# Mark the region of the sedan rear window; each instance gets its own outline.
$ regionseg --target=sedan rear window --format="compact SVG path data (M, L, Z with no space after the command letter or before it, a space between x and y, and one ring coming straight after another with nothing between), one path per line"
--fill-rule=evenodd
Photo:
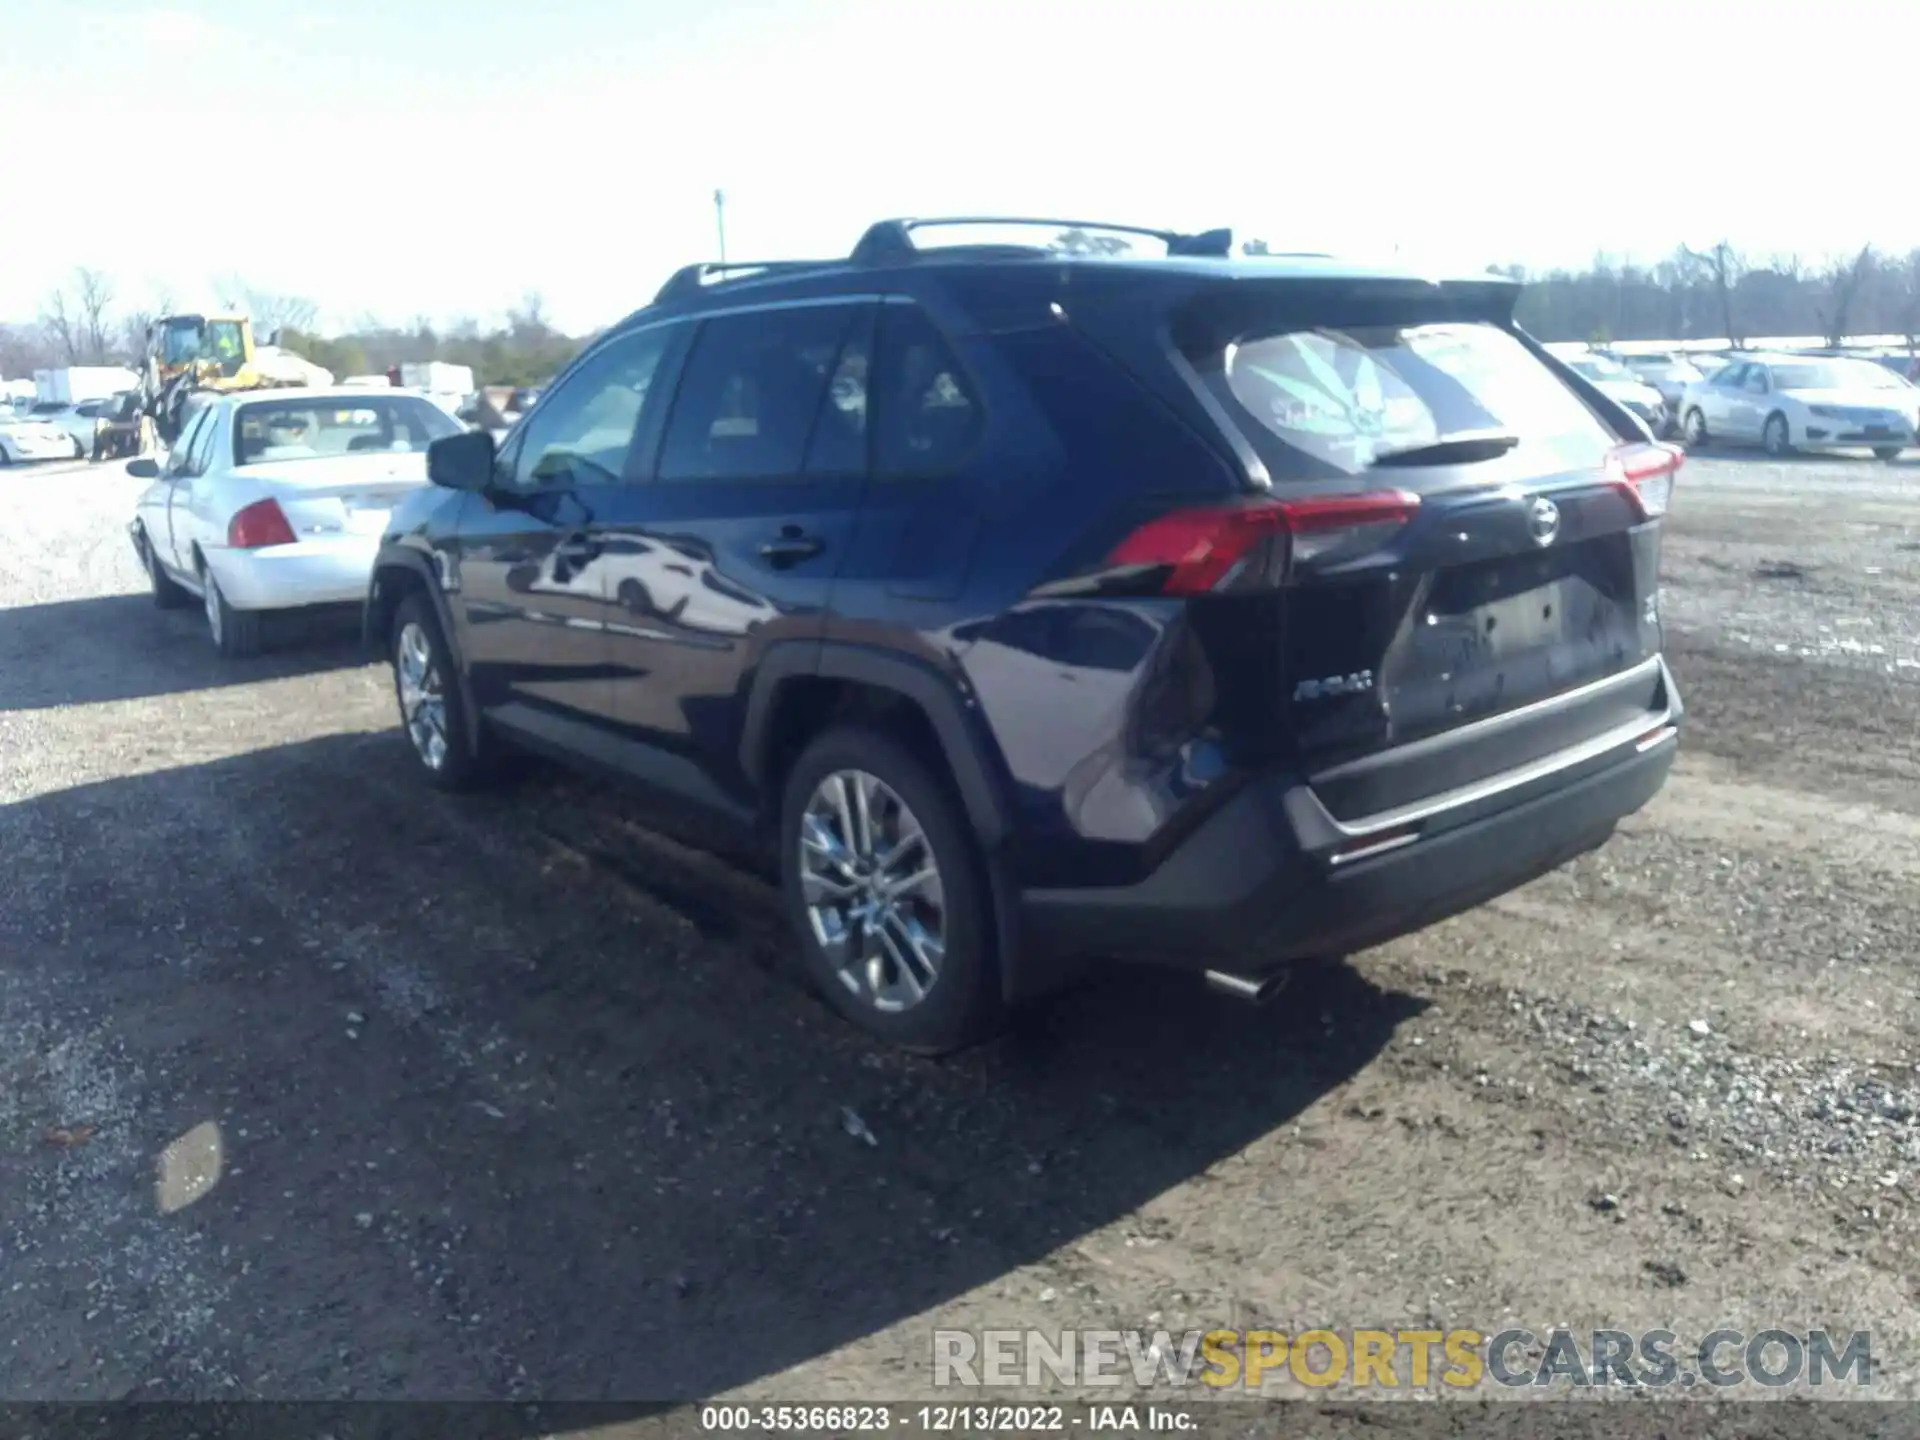
M1250 334L1227 346L1218 380L1234 407L1249 422L1248 435L1276 482L1361 474L1388 452L1414 450L1477 432L1503 432L1519 437L1513 453L1530 455L1534 468L1545 470L1593 465L1616 439L1582 400L1514 337L1489 323L1449 322L1419 325L1305 329Z
M432 440L462 432L462 427L441 409L423 398L407 396L379 397L368 395L313 397L252 403L239 409L234 422L234 464L243 466L251 463L326 458L361 452L402 453L425 450Z

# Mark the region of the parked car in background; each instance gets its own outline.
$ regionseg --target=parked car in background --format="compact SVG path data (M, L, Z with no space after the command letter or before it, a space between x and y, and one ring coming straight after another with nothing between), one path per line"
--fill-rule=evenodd
M421 396L344 387L315 390L269 390L217 397L193 412L162 468L152 460L133 460L128 473L152 481L137 502L129 530L158 606L170 608L201 599L211 639L223 656L242 657L260 648L266 613L362 601L381 536L396 500L426 484L426 452L432 440L463 433L455 420Z
M70 459L75 457L72 436L65 428L42 420L27 412L9 410L0 414L0 464L8 464Z
M809 974L832 1005L881 1039L918 1050L951 1049L1089 956L1172 963L1245 1000L1271 995L1293 963L1368 947L1468 908L1593 849L1658 791L1675 755L1681 713L1654 606L1661 527L1681 457L1607 395L1576 391L1513 327L1518 283L1481 276L1446 283L1310 257L1235 258L1230 235L1148 235L1166 254L1062 254L1058 222L1027 221L1033 244L922 249L929 221L877 223L848 260L726 272L689 266L646 307L596 337L497 446L484 430L434 442L429 488L396 507L368 590L366 633L388 651L403 734L425 780L448 789L479 782L504 745L537 748L649 784L703 823L729 822L779 860L786 912Z
M1683 352L1659 352L1616 356L1619 363L1641 381L1658 392L1669 418L1670 430L1677 429L1681 402L1686 385L1704 379L1704 372Z
M28 412L35 421L60 429L68 438L72 458L83 458L91 451L96 421L101 411L109 402L102 398L77 403L53 400L37 401Z
M1882 460L1892 460L1913 443L1920 428L1920 389L1887 368L1861 359L1773 354L1738 355L1716 373L1687 387L1682 403L1682 426L1687 445L1695 447L1714 441L1760 444L1771 456L1785 456L1796 450L1870 449Z
M1611 357L1593 349L1573 350L1559 351L1559 358L1616 402L1640 418L1660 438L1672 433L1674 422L1670 411L1659 390Z

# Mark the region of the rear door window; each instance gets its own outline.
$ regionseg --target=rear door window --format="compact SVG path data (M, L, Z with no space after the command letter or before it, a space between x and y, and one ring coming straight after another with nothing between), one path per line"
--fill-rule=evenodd
M846 467L858 471L865 442L865 380L840 364L846 340L867 313L858 305L806 306L717 317L703 324L687 361L669 422L657 474L663 482L716 481L800 476L818 417L832 426L815 455L816 474ZM822 418L823 404L837 383L839 402Z
M1228 345L1214 382L1240 418L1276 482L1363 474L1389 452L1417 449L1476 432L1502 432L1519 437L1512 453L1540 472L1594 465L1617 439L1579 397L1516 338L1488 323L1444 323L1254 330Z

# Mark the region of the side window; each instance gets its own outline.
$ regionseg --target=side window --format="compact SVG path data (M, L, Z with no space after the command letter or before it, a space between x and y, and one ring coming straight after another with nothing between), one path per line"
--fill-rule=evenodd
M868 395L874 316L871 308L859 312L843 345L820 406L806 454L805 472L814 475L865 475L868 465Z
M843 380L842 353L847 338L865 317L861 308L835 305L747 313L710 319L702 327L684 371L659 462L658 479L671 482L793 476L808 468L808 443L817 418L841 428L822 441L817 466L830 469L843 461L856 414L863 435L866 397L860 387L858 409L822 415L822 404L833 382ZM856 392L843 382L841 396L851 398Z
M1748 368L1745 364L1734 363L1727 366L1713 377L1713 384L1729 388L1741 388Z
M190 474L188 466L193 447L207 423L208 411L204 408L190 419L169 455L166 472L170 476Z
M626 476L628 457L652 384L670 340L670 327L663 326L616 339L588 359L520 426L511 484L521 491L578 485L620 483Z
M874 472L883 476L907 476L941 472L963 459L976 441L982 426L982 408L950 346L918 305L884 306L875 370L874 393Z
M1758 394L1767 394L1770 388L1767 371L1763 365L1748 365L1743 384L1748 391Z
M218 426L216 415L217 406L208 406L204 414L204 422L200 424L188 450L185 474L196 476L206 473L210 461Z

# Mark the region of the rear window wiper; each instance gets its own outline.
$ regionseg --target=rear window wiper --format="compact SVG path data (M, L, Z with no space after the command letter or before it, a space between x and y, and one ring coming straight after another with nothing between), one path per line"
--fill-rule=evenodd
M1462 464L1494 459L1516 447L1521 437L1510 432L1486 430L1458 433L1432 442L1376 452L1370 464L1377 467Z

